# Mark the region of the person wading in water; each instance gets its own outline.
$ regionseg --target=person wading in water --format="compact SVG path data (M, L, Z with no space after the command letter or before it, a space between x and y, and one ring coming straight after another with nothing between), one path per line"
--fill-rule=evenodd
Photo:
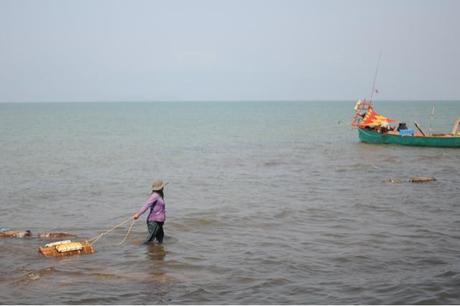
M148 234L146 241L143 243L149 243L156 239L160 245L163 241L164 235L163 227L166 217L165 203L164 198L164 194L163 190L167 183L160 180L153 182L152 187L152 192L151 194L143 206L138 212L133 215L133 219L136 220L146 211L150 208L150 212L147 218L147 222Z

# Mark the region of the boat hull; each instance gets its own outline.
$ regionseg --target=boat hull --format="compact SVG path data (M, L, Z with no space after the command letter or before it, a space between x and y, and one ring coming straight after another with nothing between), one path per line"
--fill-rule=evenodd
M405 136L389 134L383 134L367 129L363 129L358 129L359 133L359 137L362 142L374 144L393 144L411 146L438 147L460 148L460 137L455 136L449 137L423 136Z

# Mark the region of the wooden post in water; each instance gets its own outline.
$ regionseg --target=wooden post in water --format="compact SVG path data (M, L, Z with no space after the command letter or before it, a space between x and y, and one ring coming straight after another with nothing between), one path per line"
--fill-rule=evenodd
M435 105L433 104L432 110L430 118L429 132L429 136L433 135L432 134L432 123L434 115L435 109Z

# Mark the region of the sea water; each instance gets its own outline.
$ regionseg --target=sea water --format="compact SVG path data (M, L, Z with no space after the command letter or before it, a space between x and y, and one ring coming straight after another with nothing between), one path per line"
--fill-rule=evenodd
M161 179L169 182L165 190L167 213L164 245L142 245L146 234L145 215L137 221L126 242L119 246L127 231L128 223L98 240L92 255L48 259L38 253L38 247L50 241L37 239L0 239L0 297L3 304L362 304L460 304L460 290L460 149L424 148L359 143L357 132L349 127L355 101L283 102L230 102L0 103L0 227L34 232L63 231L76 233L81 240L92 238L128 218L138 210L147 198L152 180ZM376 101L376 111L412 126L415 120L427 131L447 132L460 115L460 102ZM410 184L409 177L418 176L435 176L435 183Z

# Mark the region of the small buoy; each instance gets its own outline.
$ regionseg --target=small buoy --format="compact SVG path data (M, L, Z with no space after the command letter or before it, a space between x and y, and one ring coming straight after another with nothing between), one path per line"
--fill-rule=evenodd
M427 176L413 176L415 177L411 177L409 181L413 183L423 183L435 181L437 180L433 177Z
M94 248L92 246L88 241L78 242L73 242L70 240L63 240L65 241L60 241L52 243L47 244L43 247L39 247L39 252L45 256L54 256L52 257L65 256L80 255L91 254L95 252Z

